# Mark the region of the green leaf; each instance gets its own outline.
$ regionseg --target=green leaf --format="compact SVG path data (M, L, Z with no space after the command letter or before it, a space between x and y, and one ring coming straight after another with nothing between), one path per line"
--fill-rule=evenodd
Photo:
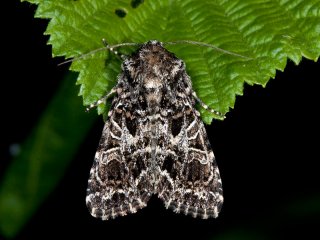
M22 147L20 154L12 160L12 164L8 168L0 186L0 230L3 235L9 237L14 237L17 233L33 214L46 197L53 189L63 175L67 166L77 151L79 146L87 134L95 119L94 115L86 114L80 100L76 95L78 87L74 86L73 81L75 81L77 74L69 74L41 117L38 124Z
M212 44L223 49L252 58L250 60L220 53L212 49L191 45L175 45L168 48L186 62L188 72L193 82L193 88L201 99L212 108L223 113L234 107L236 95L242 95L244 83L266 85L269 79L275 77L276 70L284 70L288 58L298 64L303 56L310 59L317 60L320 52L320 2L316 0L280 0L276 1L256 0L205 0L201 1L189 0L177 1L165 0L151 1L123 0L119 1L97 0L82 0L78 1L60 0L28 0L39 5L35 17L51 19L46 32L50 37L49 44L52 44L54 56L75 57L101 47L101 39L106 38L110 44L126 42L144 42L151 39L156 39L160 41L185 40L194 40ZM98 99L112 88L116 81L116 77L120 70L119 62L111 59L105 50L85 59L73 62L71 69L80 73L77 83L81 85L80 93L83 97L84 104L88 105ZM213 117L210 113L202 109L202 117L206 123L210 123Z

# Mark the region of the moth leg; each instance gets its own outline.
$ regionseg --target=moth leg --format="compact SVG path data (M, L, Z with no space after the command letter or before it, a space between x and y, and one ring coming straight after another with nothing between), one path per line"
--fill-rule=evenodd
M192 95L199 104L205 109L214 114L222 117L225 118L225 116L221 113L211 108L203 102L202 101L197 95L195 91L192 91Z
M120 53L113 48L109 48L109 50L119 58L119 60L123 60L127 58L127 56ZM106 39L103 38L102 41L105 46L105 47L109 47L109 45L106 40Z
M117 92L117 87L113 87L109 93L108 93L100 99L97 101L91 104L90 105L90 106L86 108L86 110L87 112L91 110L93 108L94 108L103 103L105 103L106 99L110 97L113 94Z

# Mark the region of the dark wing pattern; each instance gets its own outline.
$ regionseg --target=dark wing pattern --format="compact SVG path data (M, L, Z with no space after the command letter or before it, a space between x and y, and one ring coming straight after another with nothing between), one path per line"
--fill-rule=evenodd
M155 193L163 200L167 208L171 208L176 212L183 213L202 218L217 217L223 203L222 186L218 168L203 124L195 107L196 96L192 88L190 79L186 72L184 62L166 50L158 41L151 41L142 45L138 51L124 61L122 65L123 72L118 78L118 84L114 90L117 94L113 101L108 120L104 127L102 135L92 168L90 172L86 202L92 215L105 220L135 212L139 209L145 207L151 195Z
M222 185L219 170L217 166L213 152L211 149L203 123L199 120L199 116L195 109L190 111L184 111L184 114L176 119L173 118L170 122L168 132L171 133L178 130L181 125L179 133L177 132L171 140L170 151L165 151L164 160L159 167L160 175L157 188L158 195L164 202L166 207L174 210L175 212L202 218L217 217L223 204Z
M137 148L137 141L134 137L137 132L137 116L133 113L132 115L125 109L132 108L132 103L129 98L121 98L116 97L113 101L112 107L109 113L109 118L104 127L101 139L97 150L92 168L91 168L87 191L86 203L90 211L93 216L105 220L119 216L127 215L127 213L134 213L139 209L145 207L153 191L152 183L149 181L146 163L148 158L145 152L141 151Z
M158 174L159 178L156 185L156 191L158 195L164 202L166 207L174 210L175 212L202 218L217 217L221 209L223 202L223 197L222 184L218 168L203 122L201 121L199 112L195 109L195 94L191 86L191 80L185 70L184 63L180 60L176 60L174 64L181 67L166 81L175 83L167 93L174 93L174 95L170 94L164 94L164 98L174 98L174 100L164 102L163 108L160 112L166 109L172 109L171 114L167 118L167 124L160 120L156 123L159 128L166 129L166 131L158 131L159 139L167 139L161 150L157 152ZM167 125L167 127L162 126Z

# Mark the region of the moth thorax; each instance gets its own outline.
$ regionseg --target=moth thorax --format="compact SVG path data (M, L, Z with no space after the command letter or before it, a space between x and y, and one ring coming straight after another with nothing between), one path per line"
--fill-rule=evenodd
M162 99L162 95L163 81L156 77L152 78L146 78L143 83L143 85L145 93L145 97L147 104L149 108L155 110L160 103Z

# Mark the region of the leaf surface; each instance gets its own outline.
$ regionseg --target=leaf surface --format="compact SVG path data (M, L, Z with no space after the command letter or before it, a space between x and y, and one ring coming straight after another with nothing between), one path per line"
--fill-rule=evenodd
M168 46L169 49L186 62L188 72L191 77L194 89L203 102L212 108L225 114L234 106L236 95L242 95L244 83L265 85L270 78L274 78L277 70L284 70L288 58L298 64L303 56L316 61L320 52L320 2L316 0L279 0L275 1L257 0L242 1L238 0L212 0L196 1L192 0L176 1L165 0L151 1L123 0L119 1L97 0L82 0L78 1L60 0L28 0L39 5L36 17L51 19L46 32L50 37L49 44L52 44L54 56L76 57L98 48L102 47L101 39L106 38L110 44L126 42L145 42L151 39L156 39L163 42L177 40L192 40L212 44L223 49L252 58L247 59L221 53L209 48L192 45L180 45ZM98 99L111 89L116 84L116 77L120 71L120 63L106 51L102 51L82 60L74 61L71 66L72 70L80 72L77 83L81 85L80 94L83 98L84 105L88 105ZM201 109L203 120L209 124L213 118L220 118ZM105 112L105 108L99 108L101 113Z

